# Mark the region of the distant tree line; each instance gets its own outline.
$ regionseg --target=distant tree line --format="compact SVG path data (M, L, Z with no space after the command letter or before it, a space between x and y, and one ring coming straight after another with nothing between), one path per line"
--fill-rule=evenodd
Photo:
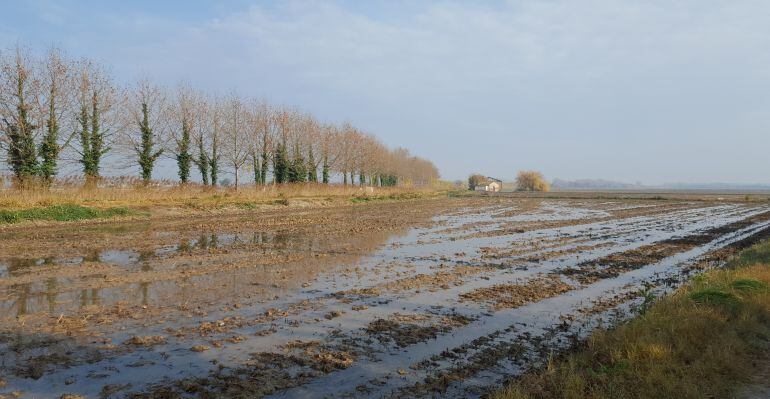
M70 59L54 48L41 57L21 46L0 54L0 152L17 182L41 182L50 184L59 171L63 160L78 163L88 185L97 183L105 168L105 157L116 155L138 167L141 178L149 183L159 159L165 157L175 160L179 182L186 183L197 174L204 185L217 185L224 173L230 174L236 186L243 184L244 178L255 184L313 182L328 183L335 177L344 184L391 186L404 184L427 185L439 178L437 168L429 161L412 155L404 148L389 149L379 140L347 123L337 124L323 123L307 113L232 94L224 96L208 94L183 84L170 91L145 79L125 87L119 87L102 66L88 59Z

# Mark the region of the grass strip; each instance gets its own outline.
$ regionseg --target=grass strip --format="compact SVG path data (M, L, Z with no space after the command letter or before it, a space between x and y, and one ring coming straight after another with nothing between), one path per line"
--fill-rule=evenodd
M755 362L767 362L770 354L770 241L765 241L743 251L728 263L728 268L709 271L698 276L672 294L659 299L640 316L609 330L596 330L580 348L550 361L544 369L534 370L513 381L508 387L491 396L497 399L547 398L690 398L731 397L740 383L749 382L756 371Z
M350 198L349 201L353 203L364 203L378 201L394 201L407 200L420 199L428 197L428 195L423 193L417 192L406 192L402 193L397 193L386 195L357 195Z
M104 209L92 208L78 205L68 204L56 205L19 210L0 210L0 224L5 224L16 223L24 221L40 220L53 221L72 221L92 219L99 219L120 216L126 216L134 214L128 208L118 207Z

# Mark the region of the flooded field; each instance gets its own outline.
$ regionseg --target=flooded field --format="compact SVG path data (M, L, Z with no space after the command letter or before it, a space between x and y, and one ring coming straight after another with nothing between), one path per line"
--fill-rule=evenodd
M719 201L621 200L476 197L281 211L135 222L7 228L0 232L0 396L59 397L65 393L87 397L433 397L478 397L501 386L506 379L543 364L551 354L568 349L592 330L632 316L654 296L669 291L700 270L721 265L726 257L760 238L770 236L770 205Z

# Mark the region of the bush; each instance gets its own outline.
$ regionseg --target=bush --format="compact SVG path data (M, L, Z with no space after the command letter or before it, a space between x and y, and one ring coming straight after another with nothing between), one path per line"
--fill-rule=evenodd
M516 180L517 190L520 191L535 191L546 192L550 190L550 186L541 173L536 171L520 171L517 176Z

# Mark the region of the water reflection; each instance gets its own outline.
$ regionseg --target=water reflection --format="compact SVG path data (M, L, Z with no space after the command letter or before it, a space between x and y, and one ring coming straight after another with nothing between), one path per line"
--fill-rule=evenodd
M48 309L49 313L53 313L55 310L56 301L58 290L58 282L56 278L47 278L46 281L46 296L48 304Z
M100 290L98 289L85 289L81 290L80 297L80 307L83 307L91 305L100 305L100 300L99 296Z
M224 296L237 296L239 291L272 297L277 289L297 288L321 273L335 267L353 262L383 244L394 234L403 232L379 232L352 238L348 244L361 249L358 255L330 249L330 243L317 235L282 232L248 231L244 232L201 232L193 236L176 233L158 234L177 236L175 243L160 242L156 247L137 249L115 247L89 250L73 256L36 258L10 257L0 259L0 306L0 315L23 315L38 312L60 313L91 305L111 306L119 302L144 305L196 301L207 295L206 303ZM252 264L227 270L228 265L244 261L243 254L253 255L245 259ZM215 270L195 273L198 268L210 268L212 264L223 265L224 271ZM3 278L25 281L17 284L2 285ZM328 252L323 256L314 256L319 252ZM164 272L173 273L172 277L164 276ZM99 267L110 268L106 273ZM114 271L114 266L124 271Z
M141 263L141 272L148 272L153 270L150 263L153 257L154 257L154 253L150 251L142 251L139 256L139 260ZM148 305L149 289L150 283L146 281L139 283L141 298L141 305ZM188 250L188 248L183 249L180 245L179 247L180 251Z

